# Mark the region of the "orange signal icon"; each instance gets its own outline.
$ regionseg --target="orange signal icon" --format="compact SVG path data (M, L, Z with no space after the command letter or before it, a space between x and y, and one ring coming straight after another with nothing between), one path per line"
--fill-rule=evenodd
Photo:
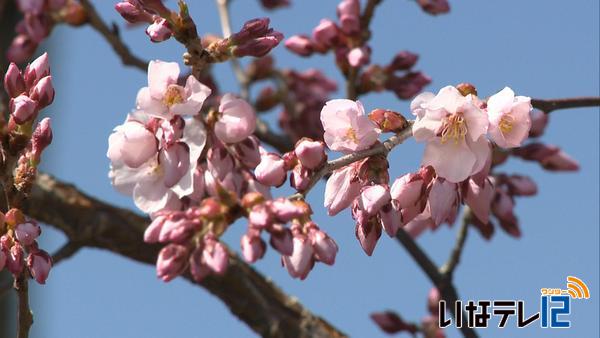
M589 299L590 297L589 289L585 283L580 279L576 277L572 276L567 276L567 291L573 299Z

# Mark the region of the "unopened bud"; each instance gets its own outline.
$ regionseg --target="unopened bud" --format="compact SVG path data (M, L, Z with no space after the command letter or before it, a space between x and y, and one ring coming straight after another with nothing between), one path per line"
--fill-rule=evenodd
M52 82L52 76L46 76L39 81L31 91L30 98L38 102L38 108L41 109L49 105L53 102L55 94L54 88Z
M15 98L21 94L25 91L25 84L24 79L19 69L15 63L11 63L8 68L4 77L4 87L6 92L11 98Z
M407 120L400 114L396 112L390 110L380 109L374 109L369 115L369 119L375 123L379 128L383 132L397 132L402 130L406 128L408 124Z
M53 136L51 126L51 122L50 118L46 117L39 122L37 126L32 135L31 143L32 147L32 154L35 161L39 163L43 150L52 142Z
M29 121L34 118L37 113L38 109L38 103L27 96L23 95L17 96L19 97L13 98L9 101L9 110L16 124L23 124Z
M152 42L162 42L169 39L172 35L172 31L169 24L166 19L160 18L156 20L146 28L146 33L150 38Z
M477 96L477 91L474 85L473 85L469 83L459 83L461 84L456 85L456 89L464 96L471 94L475 96Z
M40 284L44 284L47 279L52 266L52 260L49 254L43 250L39 250L29 254L27 258L27 266L32 277Z
M307 36L301 35L296 35L287 39L285 43L285 47L291 51L301 56L308 56L312 54L313 50L313 45L311 41Z

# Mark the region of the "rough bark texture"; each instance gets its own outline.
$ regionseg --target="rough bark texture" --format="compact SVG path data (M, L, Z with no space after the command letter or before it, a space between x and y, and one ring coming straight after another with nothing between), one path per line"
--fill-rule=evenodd
M40 174L28 200L24 204L24 209L31 217L55 227L64 232L73 243L83 246L104 249L147 264L154 264L161 246L145 244L142 239L144 230L149 220L130 211L113 206L83 194L73 186L60 182L48 175ZM346 336L321 318L313 314L294 298L282 292L278 287L234 255L230 259L230 267L223 277L213 276L206 279L200 284L224 302L230 310L256 332L264 337L341 337ZM189 275L184 277L193 282Z

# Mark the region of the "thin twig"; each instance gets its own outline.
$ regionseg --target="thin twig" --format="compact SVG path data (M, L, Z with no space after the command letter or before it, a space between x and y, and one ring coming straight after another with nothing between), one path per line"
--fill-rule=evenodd
M448 307L453 317L456 318L454 303L459 299L458 294L451 280L442 275L434 263L405 230L400 228L396 234L397 239L426 274L430 280L440 292L441 296L450 306ZM478 337L477 333L472 329L463 324L460 329L464 337L469 338L474 338ZM463 318L466 318L466 313L463 313Z
M30 309L29 305L28 284L28 278L25 272L24 272L15 280L14 287L17 292L18 305L17 316L17 338L26 338L29 336L29 332L30 328L33 323L33 316Z
M79 0L80 3L87 13L89 25L101 34L107 42L111 45L115 52L120 58L123 64L128 66L132 66L140 69L146 72L148 62L143 60L132 54L128 46L125 45L115 30L109 28L107 24L104 22L95 9L92 3L88 0Z
M564 109L585 107L600 106L600 97L574 97L576 98L553 99L531 99L531 103L533 107L541 110L547 114L555 110Z
M459 264L466 240L468 232L468 228L472 215L471 211L469 207L465 207L463 213L461 221L461 225L458 232L456 242L454 247L447 262L440 268L440 273L441 273L451 280L454 271L457 265Z

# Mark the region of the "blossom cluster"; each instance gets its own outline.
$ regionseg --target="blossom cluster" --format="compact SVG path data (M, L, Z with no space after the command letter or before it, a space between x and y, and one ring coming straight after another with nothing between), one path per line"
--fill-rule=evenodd
M46 39L55 25L63 22L75 26L83 24L87 19L85 11L77 1L73 0L16 0L18 10L23 14L23 18L16 26L16 35L8 49L6 56L9 61L17 63L22 63L31 58L40 43Z
M26 269L31 277L41 284L45 284L52 266L52 259L46 251L40 249L36 240L41 235L41 229L35 221L24 216L20 210L12 208L5 214L0 212L0 272L5 268L16 277L20 275Z

